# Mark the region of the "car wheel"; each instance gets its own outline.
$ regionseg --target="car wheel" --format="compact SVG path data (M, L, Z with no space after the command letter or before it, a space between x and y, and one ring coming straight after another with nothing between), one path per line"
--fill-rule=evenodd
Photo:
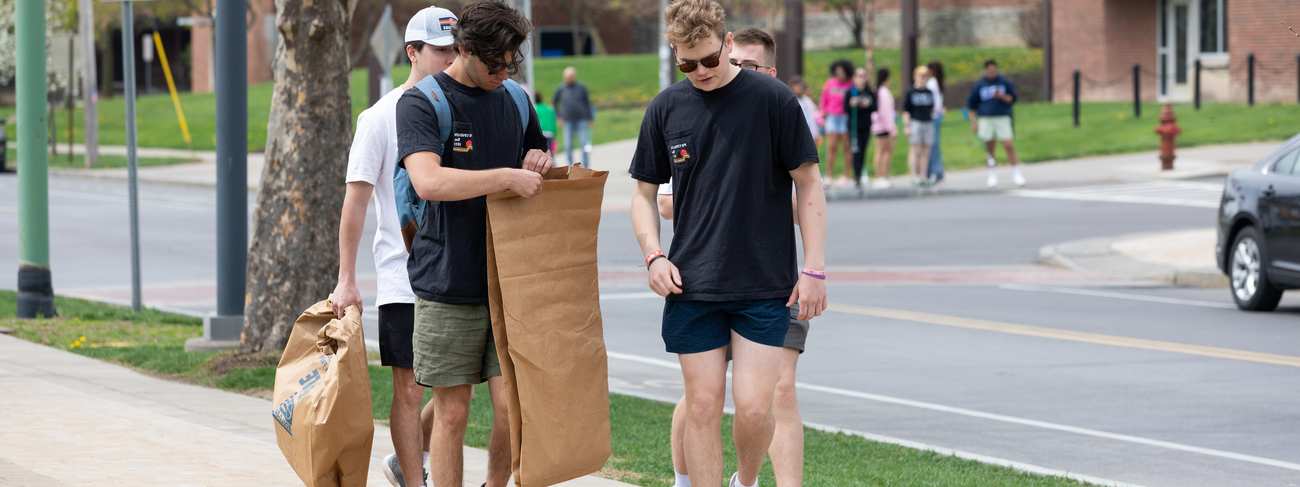
M1271 311L1276 308L1283 292L1271 284L1266 273L1264 248L1260 244L1259 232L1253 227L1246 227L1241 230L1234 242L1229 259L1229 276L1233 298L1240 309L1251 311Z

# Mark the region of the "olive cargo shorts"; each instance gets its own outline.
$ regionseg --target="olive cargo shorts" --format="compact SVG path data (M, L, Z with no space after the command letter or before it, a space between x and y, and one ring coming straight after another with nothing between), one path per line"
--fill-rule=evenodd
M486 304L451 304L428 301L417 297L415 307L415 320L413 340L415 381L422 386L433 387L445 387L480 384L490 377L502 375L492 330L489 309Z

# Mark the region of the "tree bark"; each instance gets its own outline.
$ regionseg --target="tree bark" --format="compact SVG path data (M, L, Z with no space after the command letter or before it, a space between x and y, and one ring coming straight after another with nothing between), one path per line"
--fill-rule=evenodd
M281 38L274 62L275 85L269 118L265 165L254 220L254 231L247 267L248 297L241 352L259 352L283 348L295 320L304 309L329 296L338 268L337 230L344 193L346 159L351 139L348 42L350 6L342 0L306 2L294 0L276 0L276 27Z

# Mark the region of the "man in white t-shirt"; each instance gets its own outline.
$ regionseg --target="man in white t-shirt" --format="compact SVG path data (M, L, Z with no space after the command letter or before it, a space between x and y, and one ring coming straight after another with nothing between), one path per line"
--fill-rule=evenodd
M414 381L412 341L415 297L407 273L408 255L398 222L393 183L397 154L396 105L401 95L427 76L443 71L457 58L450 29L458 20L448 9L429 7L417 12L405 30L406 53L413 69L405 83L389 92L374 105L359 115L348 162L346 193L339 232L340 264L338 283L330 303L337 316L349 305L362 306L361 297L355 279L356 258L365 223L365 212L373 191L375 197L378 226L373 245L378 289L377 299L381 364L392 368L393 396L390 415L392 439L396 453L383 458L383 469L390 482L399 487L424 485L422 452L425 461L428 457L428 442L433 413L432 402L421 411L424 389Z

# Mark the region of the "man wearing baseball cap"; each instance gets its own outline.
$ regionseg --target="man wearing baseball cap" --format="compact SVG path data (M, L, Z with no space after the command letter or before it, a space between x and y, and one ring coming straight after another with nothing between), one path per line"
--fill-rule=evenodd
M390 482L399 487L424 485L421 450L425 461L428 457L428 442L433 413L432 403L420 411L425 389L415 382L413 368L414 296L407 273L407 253L398 222L393 183L397 154L396 106L403 93L425 77L444 71L457 57L450 30L458 18L446 8L428 7L418 12L410 21L405 32L406 52L412 68L408 79L359 115L348 162L346 193L339 232L340 264L338 283L330 301L336 315L342 316L344 308L354 304L361 308L362 302L355 276L356 257L365 224L365 212L373 191L375 196L378 225L373 245L378 290L377 297L381 364L392 368L393 396L390 414L392 439L396 454L383 458L383 470Z

